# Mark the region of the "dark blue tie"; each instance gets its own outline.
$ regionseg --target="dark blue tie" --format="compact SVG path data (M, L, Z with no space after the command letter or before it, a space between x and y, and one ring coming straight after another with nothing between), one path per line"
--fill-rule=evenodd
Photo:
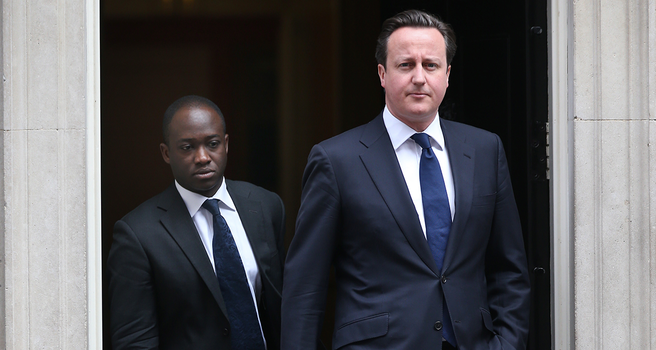
M420 181L424 214L427 241L435 262L440 272L442 271L443 263L451 225L451 214L449 202L440 165L431 147L429 136L424 133L416 133L411 138L422 147L422 153L420 163ZM443 308L444 327L443 338L456 347L455 337L446 303L444 301Z
M253 299L240 255L229 227L220 212L217 199L207 199L202 206L213 214L213 223L214 235L212 244L216 273L228 313L228 317L231 327L231 349L236 350L261 350L265 349L263 338L261 332Z

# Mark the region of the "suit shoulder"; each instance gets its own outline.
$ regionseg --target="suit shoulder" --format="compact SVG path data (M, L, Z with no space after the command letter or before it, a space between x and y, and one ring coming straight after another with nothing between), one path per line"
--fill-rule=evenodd
M368 144L375 142L379 138L387 135L381 114L367 123L348 130L321 142L314 146L324 150L329 157L338 160L341 158L350 158L359 154L359 151L366 149Z
M359 143L359 141L367 124L366 124L350 129L332 137L321 142L318 144L325 148L342 147L346 144L353 143Z
M441 120L443 131L462 136L466 138L468 142L477 141L483 143L488 143L490 142L495 143L499 142L499 138L497 134L477 127L462 123L448 120Z
M276 193L254 184L245 181L233 180L226 179L226 185L228 186L229 192L246 197L250 196L280 198Z
M180 196L174 188L169 187L167 189L143 202L124 216L123 215L122 221L130 222L141 221L147 218L151 218L155 216L161 215L162 211L161 204L164 202L169 202L174 199L174 195Z
M481 136L486 136L490 137L496 134L481 128L466 124L465 123L442 119L441 123L443 127L454 129L452 130L463 132L467 134Z

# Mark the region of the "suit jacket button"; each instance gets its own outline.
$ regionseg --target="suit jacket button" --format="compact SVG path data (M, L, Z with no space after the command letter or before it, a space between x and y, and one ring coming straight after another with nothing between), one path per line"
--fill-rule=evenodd
M228 336L229 334L230 333L228 328L224 328L223 333L224 336Z
M444 276L441 277L441 281L444 285L447 281L447 278Z
M434 329L437 331L441 331L443 327L443 325L441 321L436 321L434 325Z

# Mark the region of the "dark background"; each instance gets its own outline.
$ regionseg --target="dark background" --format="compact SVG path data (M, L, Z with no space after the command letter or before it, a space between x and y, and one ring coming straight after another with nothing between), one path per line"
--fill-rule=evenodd
M113 223L146 199L160 192L174 180L159 152L162 114L169 104L183 95L196 94L210 98L223 110L230 136L229 159L225 177L249 181L280 194L287 208L287 245L291 239L300 199L300 181L309 150L315 143L373 119L384 107L383 92L379 82L374 55L376 38L383 20L403 10L414 8L433 12L455 28L458 49L452 65L450 84L439 115L496 132L504 142L525 236L533 293L529 349L551 349L549 186L546 151L547 113L547 55L546 0L510 0L502 3L479 0L407 0L401 1L379 0L347 1L341 0L253 0L231 1L197 0L105 0L101 2L102 213L104 255L109 251ZM329 298L323 340L329 346L333 323ZM105 346L109 349L109 335L105 326Z

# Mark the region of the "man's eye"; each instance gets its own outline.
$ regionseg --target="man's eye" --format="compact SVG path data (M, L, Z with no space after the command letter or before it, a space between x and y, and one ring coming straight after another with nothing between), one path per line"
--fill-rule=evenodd
M436 69L438 67L437 64L433 63L429 63L425 65L427 67L425 68L432 69Z
M182 150L189 150L191 149L191 145L185 144L186 145L181 145L180 148Z
M220 143L217 141L212 141L209 143L209 147L214 148L218 147Z

